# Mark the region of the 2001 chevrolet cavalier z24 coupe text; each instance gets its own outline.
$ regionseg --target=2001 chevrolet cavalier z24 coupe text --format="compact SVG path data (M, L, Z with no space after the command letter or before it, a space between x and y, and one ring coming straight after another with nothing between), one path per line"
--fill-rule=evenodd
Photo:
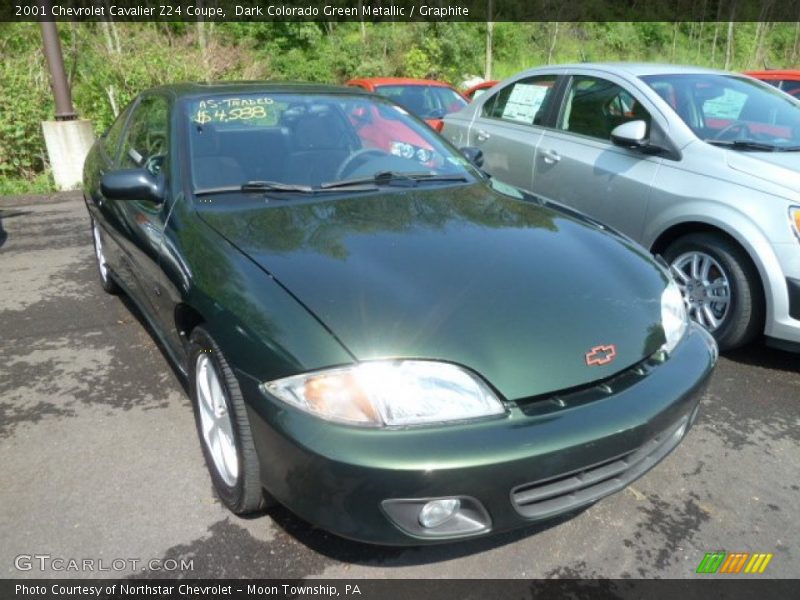
M349 88L249 84L169 86L148 91L134 101L90 152L85 169L85 190L102 284L107 291L124 290L137 304L177 366L187 375L203 451L219 496L234 513L252 512L275 499L311 522L343 536L384 544L414 544L480 535L518 527L576 509L620 489L653 466L680 442L696 416L700 394L716 360L713 338L687 319L680 293L667 271L638 245L575 212L487 179L466 157L481 162L473 148L459 152L392 101Z

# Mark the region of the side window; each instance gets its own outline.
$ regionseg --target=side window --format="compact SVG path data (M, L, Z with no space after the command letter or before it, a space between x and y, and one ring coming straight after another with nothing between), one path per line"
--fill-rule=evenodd
M110 128L107 131L103 139L103 147L107 155L113 160L116 158L125 124L130 113L131 108L129 105L117 118Z
M556 76L552 75L543 75L524 79L513 83L505 87L498 92L483 105L481 116L530 125L537 125L541 123L555 86Z
M800 81L790 80L783 80L780 85L780 89L789 94L796 97L800 96Z
M167 99L160 96L147 96L137 106L132 116L120 159L120 166L127 168L146 168L155 174L159 172L164 164L168 152L169 108Z
M623 123L634 120L644 120L650 126L651 117L641 104L625 89L610 81L594 77L575 76L568 92L563 113L559 123L559 129L604 140L610 140L610 135L613 129Z

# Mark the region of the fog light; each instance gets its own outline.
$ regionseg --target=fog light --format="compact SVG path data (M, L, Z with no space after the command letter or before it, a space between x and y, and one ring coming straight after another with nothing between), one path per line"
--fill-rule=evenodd
M451 518L459 510L461 503L459 499L454 498L448 499L440 499L430 501L423 506L421 510L418 518L421 525L426 528L434 528L444 523Z
M467 496L458 497L388 499L382 501L381 506L387 518L408 535L419 538L456 538L485 533L491 529L492 521L487 511L477 499Z

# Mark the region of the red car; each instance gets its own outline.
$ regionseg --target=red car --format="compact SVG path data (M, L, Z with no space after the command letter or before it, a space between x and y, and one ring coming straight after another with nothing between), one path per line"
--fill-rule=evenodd
M460 110L469 103L454 87L441 81L404 78L361 78L347 81L348 86L359 87L386 96L402 106L415 115L423 119L436 131L442 131L444 115Z
M500 81L496 80L488 80L473 86L466 90L463 94L470 102L478 98L489 89L495 85Z
M800 70L766 70L762 71L753 71L745 72L745 74L770 84L796 97L800 97Z

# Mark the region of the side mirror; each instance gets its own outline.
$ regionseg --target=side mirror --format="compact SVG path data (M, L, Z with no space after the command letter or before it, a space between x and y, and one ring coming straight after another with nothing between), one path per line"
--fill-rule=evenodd
M101 192L106 198L116 200L144 200L159 203L163 202L164 197L163 180L146 169L122 169L105 173L101 180Z
M473 146L460 147L460 151L464 157L468 159L474 166L480 169L482 168L484 162L484 158L483 153L481 149Z
M623 147L634 149L639 149L647 146L647 125L645 121L641 120L636 120L623 123L614 128L611 133L611 141L616 145Z

